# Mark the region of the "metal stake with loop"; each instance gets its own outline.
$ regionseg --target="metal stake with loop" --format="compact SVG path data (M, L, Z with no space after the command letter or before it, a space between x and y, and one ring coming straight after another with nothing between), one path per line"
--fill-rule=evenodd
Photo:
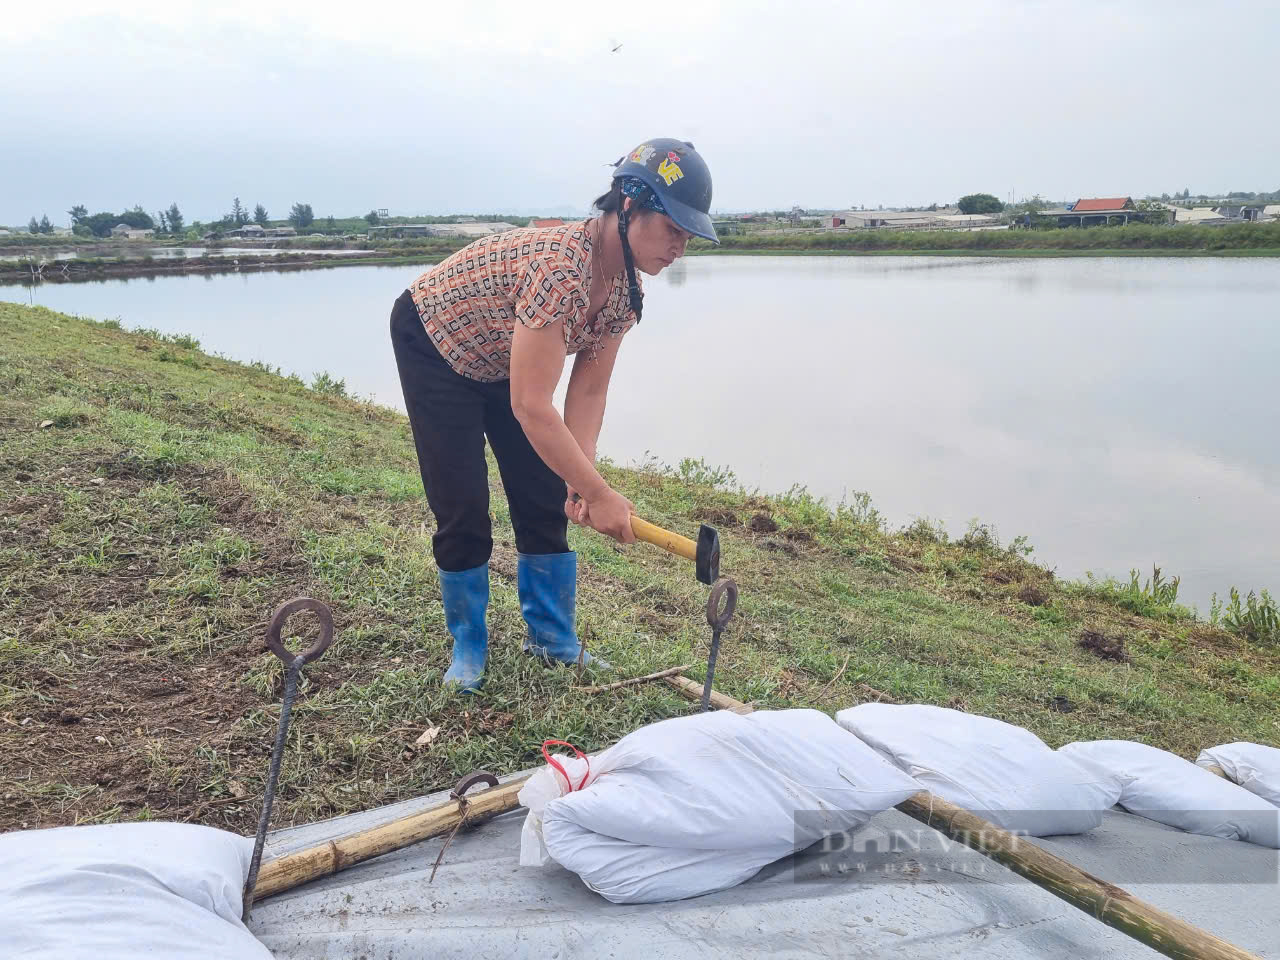
M701 704L704 712L712 709L710 702L714 672L722 633L732 617L736 607L738 592L737 584L730 578L722 578L716 582L711 591L707 602L706 611L707 621L713 632ZM720 608L723 600L723 610Z
M283 700L251 862L243 893L242 921L247 924L253 903L253 899L286 740L292 704L296 694L302 669L306 664L319 658L331 644L333 637L333 619L331 609L324 602L308 597L299 597L281 604L275 611L267 631L266 639L267 647L285 664ZM320 623L320 636L311 647L296 656L286 649L281 639L281 630L289 617L303 609L316 613Z

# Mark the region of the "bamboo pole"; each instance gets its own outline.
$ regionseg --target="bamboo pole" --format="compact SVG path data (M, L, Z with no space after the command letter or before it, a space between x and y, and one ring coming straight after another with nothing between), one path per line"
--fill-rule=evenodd
M255 888L254 899L258 901L316 879L328 876L366 860L448 832L455 828L461 818L459 800L449 800L430 808L394 821L272 859L262 865ZM471 824L517 808L519 804L517 796L527 777L467 796L467 822Z
M667 683L688 699L701 700L704 685L683 676L671 676L664 678ZM733 698L712 690L710 698L711 704L717 708L740 714L744 714L752 712L754 708Z
M1138 898L1123 889L1087 873L1042 848L932 794L921 791L897 806L898 810L960 842L1000 864L1102 922L1165 955L1180 960L1259 960L1256 956Z
M1260 958L1137 898L1121 888L1093 876L1050 852L924 790L895 808L1002 865L1104 923L1176 960L1256 960ZM461 818L459 801L450 800L401 819L267 861L261 868L254 896L258 901L372 858L454 830ZM467 823L478 822L519 807L517 794L528 778L522 778L467 797ZM702 685L679 675L664 679L689 700L701 700ZM712 703L741 714L753 713L753 706L713 692Z

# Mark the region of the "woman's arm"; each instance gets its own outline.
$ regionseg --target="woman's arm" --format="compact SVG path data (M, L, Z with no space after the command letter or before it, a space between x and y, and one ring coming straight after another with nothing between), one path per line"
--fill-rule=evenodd
M563 370L565 353L562 323L558 320L535 329L518 323L513 334L511 360L511 402L513 412L535 450L548 466L587 501L586 521L593 527L624 542L634 542L630 521L633 505L609 487L553 405L552 396ZM591 439L592 453L603 412L602 396ZM581 419L584 400L579 400L577 417ZM569 402L566 398L566 417L569 413Z
M564 409L564 421L586 457L594 463L599 433L602 425L608 390L622 336L611 336L604 339L595 353L585 350L577 353L566 394Z

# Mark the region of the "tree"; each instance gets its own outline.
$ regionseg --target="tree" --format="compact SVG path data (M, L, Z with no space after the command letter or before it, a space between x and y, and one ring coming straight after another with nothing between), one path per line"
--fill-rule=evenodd
M92 235L100 237L108 237L113 227L122 220L116 215L109 212L100 212L82 218L78 226L87 229Z
M296 228L300 229L310 226L314 221L314 215L310 204L294 203L291 209L288 219Z
M335 227L335 218L330 214L326 219L326 228L329 230L333 230Z
M379 217L375 209L371 209L365 216L366 221L368 222L370 226L376 226L379 222Z
M43 234L52 234L54 229L51 222L47 215L42 215L39 225L39 231Z
M1189 200L1191 196L1190 188L1184 188L1182 195L1183 200Z
M139 205L120 214L117 222L122 222L135 229L155 229L155 222Z
M171 204L166 213L168 224L168 229L173 233L182 233L184 225L184 218L175 202Z
M265 207L259 202L255 207L253 216L253 220L259 225L265 228L269 220L269 216Z
M236 227L244 226L249 220L249 214L242 205L238 196L233 199L233 207L229 215L231 223Z
M86 206L78 204L72 207L68 212L74 226L78 226L88 213Z
M986 194L972 194L959 198L958 207L962 213L967 215L976 214L997 213L1003 211L1004 205L994 195Z
M159 229L161 233L169 233L169 225L166 214L163 210L158 212L158 213L155 219L159 222Z
M40 232L39 224L36 218L32 216L28 225L28 232L32 234L36 234Z

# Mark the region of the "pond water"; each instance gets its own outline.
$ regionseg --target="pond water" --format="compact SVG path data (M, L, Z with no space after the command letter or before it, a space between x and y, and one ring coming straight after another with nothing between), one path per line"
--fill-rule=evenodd
M1280 260L1135 258L1087 259L764 257L692 257L648 283L645 316L620 353L599 450L620 463L693 457L732 468L740 482L776 493L798 483L834 501L863 490L894 525L928 517L959 536L973 517L995 525L1004 540L1028 534L1037 559L1069 577L1149 571L1153 563L1182 578L1182 597L1206 613L1211 592L1280 586L1280 397L1275 385L1280 344ZM0 297L195 336L209 349L243 360L263 360L308 378L322 369L345 379L349 390L403 407L386 328L391 303L421 268L368 266L308 272L166 277L0 289Z

